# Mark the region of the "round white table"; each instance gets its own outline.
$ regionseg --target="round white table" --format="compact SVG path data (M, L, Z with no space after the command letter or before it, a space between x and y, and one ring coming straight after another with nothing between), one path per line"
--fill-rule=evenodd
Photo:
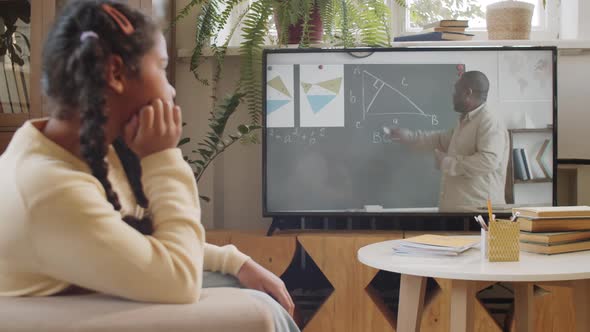
M520 262L489 262L481 257L480 249L474 248L454 257L435 257L398 255L393 252L394 244L400 240L373 243L358 250L358 258L360 262L376 269L399 273L401 277L397 332L419 331L427 277L452 279L451 298L451 322L450 331L473 331L473 308L478 284L485 282L513 282L515 297L516 331L534 331L533 306L533 284L540 282L555 282L555 284L574 288L574 302L576 322L576 331L590 331L590 251L551 255L541 255L520 251Z

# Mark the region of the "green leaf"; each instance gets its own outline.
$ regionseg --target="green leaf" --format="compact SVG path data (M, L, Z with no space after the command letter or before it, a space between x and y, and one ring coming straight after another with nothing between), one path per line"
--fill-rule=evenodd
M177 146L178 146L178 147L188 143L189 141L190 143L191 138L189 137L184 137L186 138L182 138L179 142Z
M212 151L203 149L198 149L199 152L201 156L206 157L204 158L209 158L213 153Z
M241 126L237 126L239 127L237 128L240 134L245 135L249 133L250 132L250 128L246 125L239 125Z
M175 26L178 21L186 17L190 14L191 9L192 9L196 6L206 1L207 0L191 0L186 6L182 8L174 19L173 19L169 29Z
M262 106L262 72L260 69L262 66L262 48L265 36L268 34L268 22L269 18L272 14L273 0L257 0L251 4L250 10L244 18L243 22L242 35L243 41L240 46L241 62L241 76L239 84L240 91L244 92L248 110L252 123L259 123Z
M204 139L203 142L198 143L198 146L202 146L206 148L210 148L211 150L215 150L215 144L212 143L208 140Z
M401 7L406 8L407 8L407 5L406 0L395 0L395 3Z

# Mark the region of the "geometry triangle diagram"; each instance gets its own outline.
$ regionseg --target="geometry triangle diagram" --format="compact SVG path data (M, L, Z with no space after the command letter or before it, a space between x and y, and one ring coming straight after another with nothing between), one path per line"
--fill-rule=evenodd
M290 100L267 100L267 113L269 114L279 109L290 102Z
M287 88L282 80L280 76L278 76L272 79L273 80L268 81L268 85L286 96L290 98L291 98L291 96Z
M326 105L336 98L336 95L307 95L307 97L313 113L317 113L323 109Z
M313 85L313 84L302 82L302 85L305 93L308 93L311 88Z
M338 78L334 79L317 83L317 85L334 93L337 94L340 92L341 82L342 82L342 78Z
M370 114L380 115L387 114L393 114L397 115L404 114L419 115L427 117L432 115L427 114L408 97L399 90L367 71L363 71L362 79L363 97L363 109L365 115Z

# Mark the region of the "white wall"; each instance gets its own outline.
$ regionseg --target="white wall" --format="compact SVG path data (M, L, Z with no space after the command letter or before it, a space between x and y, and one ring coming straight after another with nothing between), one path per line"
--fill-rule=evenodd
M261 187L261 145L241 145L237 142L210 168L199 183L201 193L212 198L211 202L202 204L204 226L210 228L260 229L268 227L270 220L262 218ZM560 57L558 71L558 95L559 105L558 128L558 149L560 158L578 158L584 152L590 159L590 145L584 144L590 137L590 131L587 126L590 121L579 121L580 118L590 119L590 86L587 82L590 75L590 52ZM196 143L207 131L207 121L212 104L210 99L211 89L198 83L189 71L188 58L177 61L176 79L177 101L182 106L184 121L188 123L184 130L184 135L192 138L193 142L182 149L187 153L196 148ZM177 27L177 49L193 49L194 25L192 18L182 20ZM239 76L239 57L227 57L225 65L225 75L221 83L220 96L224 95L236 82ZM578 9L584 11L579 17L590 18L590 0L565 0L561 2L579 1ZM577 36L584 36L590 39L590 23L581 23L576 30ZM240 109L239 115L228 128L234 128L240 121L247 122L247 115L244 109ZM205 76L211 75L210 63L201 67L201 73ZM177 10L183 7L189 0L176 0Z
M590 12L590 1L584 0L562 0L560 2L562 17L566 19L560 20L560 38L565 39L577 39L586 40L590 39L590 21L587 19Z
M590 159L590 147L587 143L590 139L590 131L588 127L590 120L590 87L587 79L590 75L590 49L582 52L572 52L568 55L560 56L558 64L558 158L563 159ZM562 20L561 21L560 38L568 40L590 40L590 0L562 0L561 5Z
M590 49L582 53L565 56L560 56L558 64L558 156L561 159L590 159L590 145L586 142L590 142L590 85L587 80L590 76Z
M182 107L183 119L187 124L183 129L183 137L191 137L191 143L182 147L185 155L196 149L196 144L198 140L207 130L207 122L208 114L211 109L210 91L197 82L193 75L189 70L189 66L188 59L177 60L176 67L176 71L175 82L177 94L176 99L177 103ZM194 24L192 19L189 18L179 21L176 30L176 47L179 49L192 49L194 37ZM213 173L211 169L201 180L198 185L200 194L208 196L212 198L213 194ZM206 228L213 228L214 212L213 214L212 204L203 203L202 210L202 221ZM201 71L204 77L210 77L210 65L204 65ZM176 6L177 10L183 8L190 0L177 0ZM193 9L191 17L195 17L197 11Z

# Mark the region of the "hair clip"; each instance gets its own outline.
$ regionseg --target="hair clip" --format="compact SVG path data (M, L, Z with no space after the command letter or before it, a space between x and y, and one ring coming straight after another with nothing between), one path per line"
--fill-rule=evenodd
M135 30L133 26L126 16L118 10L111 6L107 4L101 4L102 8L120 27L124 34L128 35L132 34Z
M80 40L82 43L85 39L90 38L94 38L98 39L99 38L98 34L93 31L83 31L80 36Z

